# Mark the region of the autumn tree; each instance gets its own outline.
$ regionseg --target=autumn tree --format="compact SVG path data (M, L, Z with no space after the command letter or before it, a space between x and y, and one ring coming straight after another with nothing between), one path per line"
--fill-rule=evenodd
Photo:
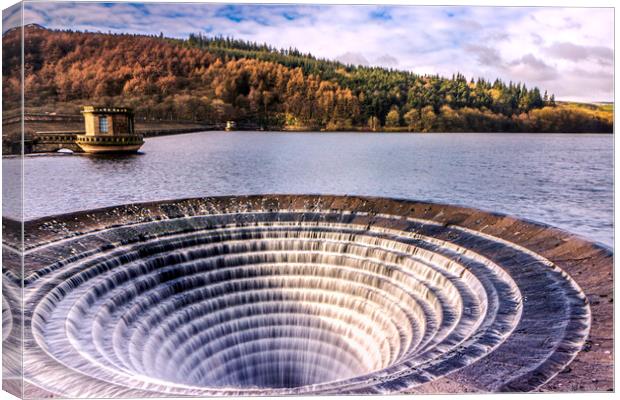
M405 113L404 117L403 117L409 131L412 132L418 132L422 130L420 110L416 109L417 108L413 108Z
M430 132L434 131L435 127L436 127L437 117L432 106L428 105L430 106L423 107L420 113L421 117L422 132Z
M400 115L397 107L393 106L389 112L386 117L386 126L389 127L396 127L400 126Z

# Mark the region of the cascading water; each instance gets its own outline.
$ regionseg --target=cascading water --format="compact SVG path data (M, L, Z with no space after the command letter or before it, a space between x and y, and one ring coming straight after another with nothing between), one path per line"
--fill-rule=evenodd
M492 235L439 221L442 217L421 218L417 215L428 205L395 200L318 196L262 196L200 199L127 206L34 221L26 228L25 327L24 375L28 382L45 392L70 397L241 394L382 393L425 388L430 383L455 374L484 391L536 389L560 372L578 353L587 337L592 317L582 289L562 269L536 252Z

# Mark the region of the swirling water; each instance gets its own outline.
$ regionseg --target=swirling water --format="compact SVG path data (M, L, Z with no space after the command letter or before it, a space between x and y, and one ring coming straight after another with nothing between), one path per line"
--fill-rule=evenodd
M147 139L139 155L127 156L32 156L25 159L25 195L24 214L27 219L48 215L132 202L211 195L278 193L318 193L370 195L413 199L461 205L509 214L550 224L613 247L613 135L535 134L406 134L338 133L204 132ZM4 168L18 169L19 159L4 159ZM5 208L5 215L12 213Z

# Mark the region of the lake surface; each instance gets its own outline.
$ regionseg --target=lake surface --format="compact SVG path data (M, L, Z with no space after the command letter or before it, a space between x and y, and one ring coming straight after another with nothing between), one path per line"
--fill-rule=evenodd
M312 193L374 195L455 204L510 214L563 228L613 247L613 135L505 134L422 134L205 132L147 139L140 154L127 156L57 155L25 157L25 219L125 203L211 195L278 193ZM3 162L6 175L19 168L20 159L5 158ZM15 213L5 207L5 216Z

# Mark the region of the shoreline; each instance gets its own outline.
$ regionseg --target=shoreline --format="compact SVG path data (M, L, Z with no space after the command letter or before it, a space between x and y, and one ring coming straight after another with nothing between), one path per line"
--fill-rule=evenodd
M224 129L217 129L201 127L194 127L190 128L179 128L156 130L143 130L142 133L145 140L153 138L205 132L224 132L228 133L243 132L274 134L297 134L301 133L312 134L332 134L336 133L343 134L374 134L381 135L385 134L412 135L443 135L464 134L468 135L475 134L500 135L576 135L582 136L593 135L614 135L614 132L589 132L585 133L581 132L498 132L485 132L471 131L461 132L457 131L447 132L421 132L399 131L381 131L359 130L347 130L343 131L337 130L326 131L296 130L269 130L239 129L228 131ZM61 156L87 154L80 152L39 151L37 152L28 152L23 154L8 152L3 152L3 158L12 158L24 156L32 157L46 155L54 155Z

